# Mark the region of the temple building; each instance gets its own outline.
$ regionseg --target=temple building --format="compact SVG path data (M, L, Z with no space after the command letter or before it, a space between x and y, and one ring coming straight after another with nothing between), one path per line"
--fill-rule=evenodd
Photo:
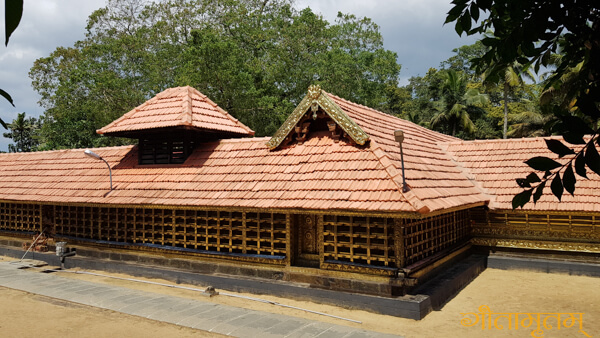
M447 261L473 247L552 251L585 255L600 253L600 177L592 172L578 181L575 196L564 195L560 203L548 190L536 204L529 203L522 209L512 210L511 198L521 190L514 180L531 172L525 161L534 156L547 156L565 162L547 149L543 138L463 141L346 100L311 85L306 96L272 137L254 138L254 132L192 87L169 88L100 130L98 134L139 139L138 145L89 149L107 163L85 155L84 149L0 154L0 235L17 237L43 231L72 244L179 255L200 260L272 267L285 271L319 271L350 279L378 280L384 286L372 293L387 296L403 294ZM350 285L333 285L329 288L354 291Z

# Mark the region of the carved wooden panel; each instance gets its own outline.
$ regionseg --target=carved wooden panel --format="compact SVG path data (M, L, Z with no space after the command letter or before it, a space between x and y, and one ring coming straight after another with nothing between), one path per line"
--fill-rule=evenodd
M299 215L299 227L298 231L299 241L299 248L301 253L306 254L318 254L318 240L316 223L316 216L312 215Z

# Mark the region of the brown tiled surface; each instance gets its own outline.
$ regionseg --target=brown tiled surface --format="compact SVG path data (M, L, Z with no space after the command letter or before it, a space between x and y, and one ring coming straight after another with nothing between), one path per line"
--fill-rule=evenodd
M387 169L389 174L398 185L402 187L401 162L399 145L394 138L394 130L399 129L403 130L405 135L403 146L406 181L411 190L405 197L414 204L415 209L421 209L424 205L429 211L433 211L476 203L485 203L489 198L483 195L465 175L452 159L439 148L438 143L458 141L457 138L435 132L415 124L348 101L328 93L332 100L342 108L371 138L370 148Z
M469 175L478 182L487 193L493 196L490 207L497 209L512 209L512 197L522 191L514 179L526 177L532 170L524 161L536 156L543 156L551 158L561 163L566 163L567 159L558 159L558 156L548 150L543 138L527 138L523 139L469 141L451 142L442 146L464 168L466 175ZM587 174L589 180L576 175L577 183L574 197L565 191L560 202L552 195L549 182L546 187L543 195L536 204L530 203L525 206L525 210L544 210L594 212L600 212L600 177L588 169ZM562 140L559 136L554 138ZM544 174L538 172L540 177Z
M92 149L112 165L114 190L105 196L109 190L108 169L104 163L84 156L83 150L67 150L21 154L2 154L0 164L0 199L63 202L184 205L238 207L319 209L344 209L386 211L415 211L399 192L378 159L367 149L361 149L343 142L335 143L328 136L316 135L301 146L293 147L270 153L265 145L267 138L231 140L203 144L180 166L137 166L137 147L130 146Z
M172 127L187 127L245 135L253 136L255 132L234 118L201 93L192 87L187 86L168 89L158 94L153 98L124 115L110 124L98 130L99 134L106 134Z
M182 165L141 166L137 164L137 146L92 149L110 163L113 170L114 191L109 193L108 171L104 163L84 156L83 150L66 150L21 154L0 154L0 199L11 200L89 203L179 205L229 207L316 209L422 213L478 203L486 203L490 198L465 175L464 171L438 144L455 143L456 139L328 94L370 137L370 143L364 147L333 141L327 132L312 132L306 142L270 151L265 144L268 138L234 139L201 144ZM200 93L188 87L167 90L103 129L104 132L132 128L153 128L195 117L198 110L204 109L203 122L209 121L205 116L214 116L210 129L219 125L217 115L225 126L230 119ZM404 152L407 182L412 190L403 193L399 145L394 140L393 132L396 128L405 131ZM179 111L182 102L191 103L193 114ZM247 130L235 123L240 133Z

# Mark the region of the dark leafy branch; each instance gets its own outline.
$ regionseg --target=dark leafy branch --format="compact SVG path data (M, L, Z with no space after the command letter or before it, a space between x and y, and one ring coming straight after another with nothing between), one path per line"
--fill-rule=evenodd
M575 174L588 180L586 166L600 176L600 156L595 146L596 142L600 147L600 138L595 133L587 144L576 153L576 152L557 139L546 139L546 144L549 150L558 155L559 158L569 155L573 155L569 161L563 164L547 157L534 157L525 162L528 165L533 169L544 173L542 179L534 172L530 173L526 178L520 178L516 179L517 184L525 190L515 196L512 201L512 205L513 209L522 207L532 199L535 204L541 197L544 189L548 181L551 181L550 187L553 194L560 200L565 190L573 196L575 191L575 185L577 181Z
M600 3L596 1L562 0L539 1L535 0L524 0L507 2L502 0L454 0L452 9L448 12L446 23L454 22L456 33L469 35L488 33L480 42L489 48L483 56L471 60L478 74L487 73L488 79L499 78L507 67L516 62L528 67L533 66L536 72L542 67L555 67L545 85L545 89L561 89L565 96L562 101L571 102L567 108L555 107L555 118L547 127L551 133L563 136L567 143L584 146L564 165L545 157L533 158L526 162L534 169L544 171L544 177L538 181L531 175L524 179L518 179L517 183L525 190L513 198L513 208L522 207L532 198L536 202L541 196L548 180L553 194L560 200L564 191L575 194L575 174L587 178L586 167L599 175L600 160L596 147L600 115ZM571 149L558 140L547 142L548 149L561 157L574 154ZM567 86L563 81L566 76L573 78ZM553 57L557 52L562 55L557 63ZM584 135L593 135L589 139ZM538 183L534 188L531 183Z
M23 0L5 0L5 46L8 46L9 39L12 34L18 26L20 22L22 16L23 8ZM12 97L5 91L0 88L0 95L6 99L14 108L14 103ZM0 118L0 123L5 129L9 129L8 128L5 122Z

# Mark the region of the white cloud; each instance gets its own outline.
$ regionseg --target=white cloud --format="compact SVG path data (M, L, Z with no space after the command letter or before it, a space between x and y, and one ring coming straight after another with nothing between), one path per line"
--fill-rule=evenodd
M461 38L455 33L453 24L443 25L447 13L451 7L450 0L374 0L370 1L358 0L297 0L298 8L310 7L314 12L322 14L329 21L334 21L338 11L345 13L351 13L361 17L368 17L378 24L384 40L384 47L397 53L399 62L402 66L401 75L401 84L406 84L411 76L424 75L430 67L438 67L440 63L453 55L452 49L475 42L475 38Z
M384 47L398 53L398 62L402 65L401 84L406 84L409 77L417 75L424 75L430 67L438 67L440 62L453 55L452 49L467 44L473 43L476 39L460 39L455 32L452 25L443 26L446 14L451 7L450 0L297 0L296 5L299 8L311 7L314 12L321 13L328 21L333 22L339 11L373 19L379 26L384 39ZM43 110L36 104L40 97L32 90L28 72L36 59L47 56L59 46L67 47L84 38L87 19L92 12L106 4L105 0L39 0L25 2L22 22L11 38L8 48L0 47L0 87L11 94L17 107L13 108L8 102L0 99L0 117L10 123L17 113L25 111L29 116L39 116ZM6 150L8 141L0 137L0 150ZM0 5L0 21L4 16L4 7ZM0 37L4 37L3 25L0 25Z
M105 0L40 0L36 1L25 1L23 16L20 24L11 37L8 46L4 47L4 6L0 6L0 37L2 37L2 45L0 49L0 87L6 91L12 96L16 107L12 107L6 100L0 98L0 117L9 124L21 112L26 112L28 116L39 116L43 111L37 104L39 97L31 87L31 81L28 76L28 72L36 59L47 56L59 46L72 46L76 41L84 38L87 19L94 10L104 6L106 2ZM6 151L10 141L0 136L0 150ZM1 127L0 134L5 131Z

